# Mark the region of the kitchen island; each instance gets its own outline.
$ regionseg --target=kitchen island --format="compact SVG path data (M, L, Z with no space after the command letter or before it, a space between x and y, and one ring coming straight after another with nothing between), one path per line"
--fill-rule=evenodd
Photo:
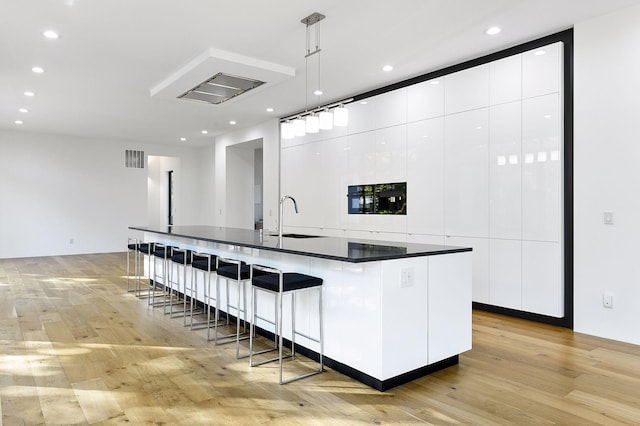
M133 226L129 228L141 232L145 242L157 242L277 268L290 272L298 272L323 278L324 355L326 365L382 391L457 363L459 354L471 348L471 262L471 249L448 246L289 234L284 234L283 238L258 231L207 226L171 226L149 227ZM296 329L316 330L318 320L314 309L304 309L317 303L317 296L302 294L297 298ZM301 353L312 355L320 349L316 343L301 337L295 340L301 347ZM257 326L269 332L274 332L272 324L258 322ZM284 316L284 338L291 338L286 325L291 321ZM266 305L259 310L264 313L273 302L268 300L257 300Z

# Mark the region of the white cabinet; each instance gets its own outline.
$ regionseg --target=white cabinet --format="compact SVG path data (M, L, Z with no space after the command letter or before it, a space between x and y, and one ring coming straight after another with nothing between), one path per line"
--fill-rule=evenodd
M407 233L444 235L444 117L427 120L407 124L407 198L408 202L407 217Z
M562 77L562 68L560 65L562 62L563 43L559 42L554 44L530 51L522 54L522 76L523 91L522 95L524 99L552 93L556 93L560 92Z
M403 88L397 90L369 98L360 102L355 102L348 105L349 115L349 123L348 128L349 134L359 133L407 123L407 89Z
M452 349L457 354L471 349L472 329L468 326L472 323L471 294L470 288L468 284L472 273L469 258L472 253L465 252L440 256L428 256L428 321L427 325L428 335L428 363L430 364L440 361L449 357ZM441 324L446 324L446 327L436 327Z
M406 125L385 128L375 131L373 140L375 148L375 180L371 182L362 182L365 183L382 183L405 182L407 178L407 130Z
M490 287L490 304L519 310L522 309L522 240L510 240L490 239L489 265Z
M298 216L286 210L286 224L317 229L326 235L349 236L370 239L413 242L473 247L473 300L481 303L561 317L563 305L562 251L563 197L562 68L563 44L557 43L349 104L350 123L348 127L282 142L282 189L298 199L301 211ZM349 185L407 181L407 215L348 215L346 191Z
M518 101L490 107L490 145L489 166L490 174L489 178L490 218L490 238L522 239L522 187L521 183L522 169L522 126L521 121L522 103Z
M448 246L469 247L473 247L472 255L473 259L472 261L473 269L472 278L473 276L472 285L473 301L488 304L490 303L490 285L489 262L489 256L490 252L489 239L485 238L476 238L454 237L445 237L445 244Z
M489 70L489 65L486 64L451 74L445 77L446 86L445 101L445 114L452 114L489 106L489 83L490 79Z
M522 309L526 311L561 318L564 314L564 290L562 276L563 272L561 260L562 256L561 244L556 242L522 241L522 252L523 302Z
M521 100L522 94L522 55L519 54L490 63L490 104L494 105Z
M488 179L489 167L488 162L489 150L488 109L484 108L445 117L445 233L449 235L476 237L489 237L489 190Z
M439 78L420 83L407 88L407 121L410 123L416 121L443 116L444 110L445 78Z
M522 238L526 240L549 241L560 241L562 211L561 206L562 170L561 141L560 125L561 121L559 93L523 100L523 150L524 160L522 177L523 181L522 195L523 227L523 233Z

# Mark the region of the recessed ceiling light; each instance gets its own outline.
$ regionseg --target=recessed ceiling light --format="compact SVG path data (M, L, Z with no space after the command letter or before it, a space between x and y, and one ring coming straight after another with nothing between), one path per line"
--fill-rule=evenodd
M47 30L43 32L44 37L51 39L55 39L59 38L59 37L58 33L52 30Z
M229 121L230 126L231 125L234 125L238 123L234 120L233 120Z
M314 92L314 95L319 96L323 94L322 90L318 89L317 88Z
M385 72L389 72L393 70L394 69L392 65L387 65L383 66L382 70Z
M19 120L15 120L14 123L18 125L24 124L23 123L23 121Z
M35 66L31 68L34 73L43 73L44 71L43 67Z
M535 56L540 56L546 54L546 51L542 50L539 50L535 52L534 53Z
M201 133L204 134L208 134L208 131L206 130L202 130Z
M551 116L552 115L548 114L543 117L547 119L551 118Z
M360 102L360 104L365 105L369 104L368 103L368 101L364 100Z
M274 108L269 107L265 109L267 110L265 111L269 112L273 112L274 110Z
M27 113L30 111L26 108L21 108L20 107L19 112L23 113Z
M496 35L500 33L501 32L501 28L496 26L493 26L485 30L485 34L490 35Z
M435 85L437 85L441 83L437 80L432 80L430 83L430 84Z
M183 142L187 140L185 137L181 137L180 140L180 141L184 141Z
M36 94L34 92L30 91L26 91L25 90L24 95L28 97L32 97Z

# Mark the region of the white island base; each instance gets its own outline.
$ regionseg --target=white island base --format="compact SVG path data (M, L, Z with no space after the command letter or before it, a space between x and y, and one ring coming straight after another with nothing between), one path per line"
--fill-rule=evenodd
M188 238L145 231L145 241L153 241L272 267L287 271L303 273L323 278L324 357L325 365L379 390L383 391L446 367L457 364L459 354L472 348L472 251L466 251L371 261L351 262L291 253L271 248L260 248ZM296 329L313 336L317 335L317 292L302 292L296 298ZM302 337L295 337L300 353L315 358L320 349L318 344ZM260 293L258 304L261 315L273 313L273 296ZM283 337L291 339L290 318L285 308ZM268 333L274 333L273 325L259 320L256 325ZM203 283L201 277L197 283L201 295ZM283 303L289 303L286 295Z

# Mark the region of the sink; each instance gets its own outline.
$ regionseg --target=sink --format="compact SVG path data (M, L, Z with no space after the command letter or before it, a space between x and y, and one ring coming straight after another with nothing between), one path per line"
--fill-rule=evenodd
M313 238L322 238L322 236L314 235L301 234L291 233L285 233L282 235L283 237L300 239ZM276 233L273 233L268 235L272 236L278 236L278 234Z

